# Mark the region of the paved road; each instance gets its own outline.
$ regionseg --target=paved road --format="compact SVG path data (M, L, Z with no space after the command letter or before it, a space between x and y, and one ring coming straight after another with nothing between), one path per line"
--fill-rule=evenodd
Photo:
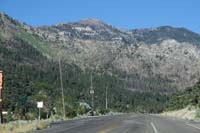
M87 118L78 120L74 120L52 124L52 127L48 129L42 131L38 131L38 133L200 133L200 123L197 123L189 121L172 118L152 115L132 114L128 114L124 115L112 116L107 116L92 118Z

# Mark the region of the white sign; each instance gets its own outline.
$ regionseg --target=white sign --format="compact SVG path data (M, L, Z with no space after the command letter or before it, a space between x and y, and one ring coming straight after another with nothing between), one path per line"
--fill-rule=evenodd
M3 115L7 115L9 113L5 111L2 112Z
M90 90L90 94L94 94L94 90Z
M43 108L43 102L41 101L42 102L37 102L37 107L39 108Z

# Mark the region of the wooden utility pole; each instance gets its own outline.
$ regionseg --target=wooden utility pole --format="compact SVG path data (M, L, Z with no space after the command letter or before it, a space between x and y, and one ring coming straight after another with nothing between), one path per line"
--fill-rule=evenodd
M91 74L91 80L90 93L92 97L92 113L94 110L94 92L93 85L93 81L92 72Z
M3 73L4 72L0 71L0 124L4 122L3 121L2 109L3 111L2 106L3 101L2 97L3 83Z
M62 98L63 112L63 117L65 120L65 105L64 94L63 85L62 72L61 61L59 56L59 65L60 79L61 88Z
M106 100L105 98L106 104L106 111L108 108L108 102L107 93L108 89L107 91L108 87L106 85Z

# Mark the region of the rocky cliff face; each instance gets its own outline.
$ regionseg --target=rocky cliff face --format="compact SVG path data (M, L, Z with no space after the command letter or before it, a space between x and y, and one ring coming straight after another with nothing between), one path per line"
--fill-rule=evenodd
M106 24L96 19L87 19L72 23L65 23L51 26L33 27L20 23L1 13L0 18L0 24L1 28L0 35L1 39L12 39L17 36L19 38L26 41L28 44L33 46L49 58L56 60L58 56L61 56L66 62L75 64L82 69L94 69L99 72L106 71L126 81L127 89L141 91L154 91L171 92L177 89L184 89L195 84L200 77L200 35L192 32L184 28L176 28L168 26L159 27L157 28L133 30L122 30Z

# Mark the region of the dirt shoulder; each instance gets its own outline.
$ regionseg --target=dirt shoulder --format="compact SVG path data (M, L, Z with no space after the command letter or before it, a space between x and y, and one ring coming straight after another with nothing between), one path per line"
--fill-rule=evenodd
M180 118L185 119L194 120L196 116L196 108L194 107L187 107L185 108L180 110L165 112L161 113L162 116L168 116Z

